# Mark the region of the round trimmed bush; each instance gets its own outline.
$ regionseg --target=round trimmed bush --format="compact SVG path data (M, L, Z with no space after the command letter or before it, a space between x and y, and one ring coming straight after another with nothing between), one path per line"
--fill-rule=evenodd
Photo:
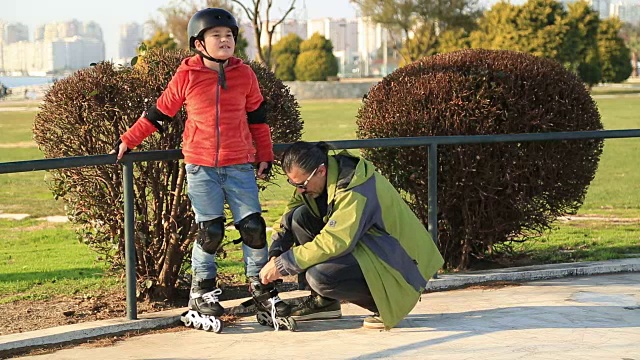
M357 115L358 138L539 133L567 131L600 130L602 126L596 105L579 79L555 61L517 52L474 49L458 51L424 58L397 70L369 90ZM438 146L438 213L439 245L448 267L462 269L474 264L474 260L486 258L513 241L522 241L545 232L558 216L576 212L583 202L587 189L595 174L602 149L602 141L596 140L555 141ZM427 224L428 147L369 149L365 153L399 190L405 193L410 204L423 223Z

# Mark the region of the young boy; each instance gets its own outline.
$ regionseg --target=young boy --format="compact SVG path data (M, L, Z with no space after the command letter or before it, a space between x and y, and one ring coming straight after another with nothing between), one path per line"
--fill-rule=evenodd
M196 12L188 23L189 47L197 54L183 60L169 84L157 101L120 139L117 146L118 160L130 149L134 148L156 130L162 132L164 123L170 121L185 103L187 113L182 148L187 173L188 195L191 200L199 230L192 252L192 265L193 277L189 305L189 309L201 315L218 317L225 312L217 297L221 292L216 286L217 266L215 255L225 234L224 200L229 204L235 224L242 238L243 257L252 295L267 304L275 303L278 316L288 316L290 307L280 300L272 285L262 285L257 274L267 261L266 228L261 212L253 164L258 164L257 176L264 179L269 172L274 157L270 129L266 123L265 110L256 75L251 68L233 55L238 34L238 25L233 15L224 9L210 8Z

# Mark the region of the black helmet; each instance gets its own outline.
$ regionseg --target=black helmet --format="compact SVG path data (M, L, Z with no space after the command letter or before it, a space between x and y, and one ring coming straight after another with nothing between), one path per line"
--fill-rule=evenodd
M236 20L232 14L226 10L219 8L208 8L199 11L194 14L189 21L187 30L190 49L195 49L195 40L201 37L206 30L215 27L221 26L230 28L234 37L234 41L237 42L237 39L239 28Z

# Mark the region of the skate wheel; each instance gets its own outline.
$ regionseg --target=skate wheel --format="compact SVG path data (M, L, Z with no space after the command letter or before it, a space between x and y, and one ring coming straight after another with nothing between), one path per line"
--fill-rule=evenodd
M297 330L297 322L291 317L286 317L285 320L287 324L287 329L292 332Z
M202 323L199 321L197 321L193 323L193 327L198 330L202 328Z
M191 323L191 318L189 315L188 317L189 313L188 311L181 314L180 319L180 320L184 325L186 327L190 327Z
M223 329L223 323L219 318L218 320L217 318L213 320L212 329L214 333L221 333Z
M256 319L259 324L263 326L271 326L271 319L264 313L259 313L256 315Z
M209 319L202 325L202 329L207 332L212 330L213 328L212 320Z

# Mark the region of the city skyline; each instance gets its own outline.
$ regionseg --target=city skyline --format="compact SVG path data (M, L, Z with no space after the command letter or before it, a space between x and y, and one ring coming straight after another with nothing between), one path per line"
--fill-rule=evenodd
M36 28L47 23L71 21L75 19L82 22L95 22L101 26L105 44L107 61L118 59L120 32L121 26L128 23L137 23L141 25L152 19L160 18L159 8L169 6L172 0L145 0L144 2L119 0L114 0L107 2L90 3L78 0L63 0L58 8L52 8L50 2L45 0L27 0L15 1L0 1L0 20L9 23L19 22L28 26L29 41L33 41ZM324 17L341 18L355 18L357 9L347 0L326 0L320 1L304 0L296 0L296 16L302 16L302 6L305 5L309 18L320 18ZM272 14L276 15L289 4L289 0L276 1ZM246 14L239 14L240 19L246 19Z
M141 37L132 34L124 39L120 36L124 28L133 26L140 34L147 20L160 18L158 8L175 4L175 0L147 0L143 11L138 3L129 7L118 17L118 21L104 23L110 17L99 10L102 4L91 7L73 7L73 11L65 11L66 16L79 15L83 13L103 14L90 19L76 17L63 21L69 24L82 22L96 24L101 33L99 37L104 41L103 50L103 59L119 62L131 57L137 47L135 39ZM317 22L320 27L308 33L309 37L315 30L334 42L334 53L343 60L356 52L363 55L372 50L368 46L363 50L356 40L357 34L354 21L358 14L355 7L347 0L327 0L323 2L322 11L317 11L318 1L296 0L296 10L287 16L287 21L309 23L309 29L314 28L313 22ZM46 18L36 5L35 10L30 13L29 21L17 20L24 11L24 4L38 5L42 0L27 0L19 3L15 1L6 2L0 5L0 21L14 28L11 33L19 37L28 36L28 41L32 42L47 37L46 34L51 34L50 27L55 28L60 21L39 22L40 19L57 17L56 11L48 11ZM250 45L247 51L250 55L255 55L251 26L243 16L238 16ZM291 0L277 1L271 14L271 19L277 19L285 9L277 5L289 5ZM601 3L605 3L606 7L621 0L590 0L595 9ZM296 33L301 30L281 29L273 36L276 43L282 35L292 32ZM23 53L24 49L14 47L13 51L4 51L6 55ZM123 0L112 0L109 9L113 10ZM57 9L68 9L68 5L78 2L76 0L66 0L63 7ZM488 8L495 0L480 1L483 7ZM511 0L512 4L521 3L525 0ZM569 3L577 0L559 0L563 3ZM342 4L343 8L328 5L333 4ZM608 12L601 11L601 15L607 16ZM151 35L147 32L143 38L147 38ZM58 39L62 40L66 37L61 35ZM379 35L377 45L381 44ZM637 12L639 5L634 5ZM8 5L10 11L5 11ZM134 31L130 29L124 33ZM302 35L303 40L307 36Z
M84 23L74 20L62 23L49 23L38 27L35 31L33 40L27 39L27 28L25 24L14 23L5 27L4 42L0 48L0 71L12 74L48 74L82 68L87 64L104 60L105 56L103 32L99 24L94 22ZM322 18L306 20L287 19L276 28L273 34L273 42L276 43L284 36L293 32L305 40L316 32L332 41L334 54L340 61L340 73L345 76L356 76L361 73L368 76L377 53L383 48L388 37L380 24L376 24L365 18L346 19ZM120 26L119 59L113 61L126 64L136 53L137 46L142 38L141 26L133 24ZM248 39L247 55L252 59L256 58L255 40L249 35ZM250 22L244 21L240 28L246 33L252 33ZM383 64L377 64L377 71L387 72L387 64L386 59ZM263 32L263 43L266 36Z

